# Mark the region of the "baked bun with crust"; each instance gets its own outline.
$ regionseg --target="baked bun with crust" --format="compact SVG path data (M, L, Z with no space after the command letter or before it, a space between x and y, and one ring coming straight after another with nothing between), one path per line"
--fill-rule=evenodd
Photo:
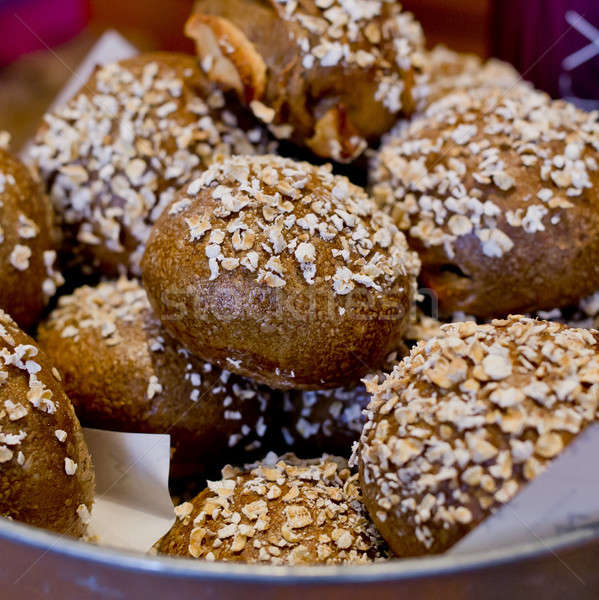
M80 287L73 295L60 297L58 306L40 327L38 339L62 375L65 387L83 424L95 428L129 432L170 434L172 447L171 476L175 478L216 473L227 461L245 459L259 451L270 430L271 391L194 357L168 335L151 310L145 291L136 281L122 280L102 283L95 287Z
M207 80L193 57L174 53L147 53L99 68L71 101L47 115L29 154L42 176L65 235L64 246L65 258L78 264L86 271L97 270L106 275L127 272L139 276L139 262L151 226L174 195L175 191L206 168L218 154L263 152L267 146L267 137L254 118L239 107L235 99L227 98Z
M64 393L58 372L32 339L22 332L7 314L0 312L0 515L60 533L78 537L86 532L94 496L94 475L91 461L81 428L70 401Z
M55 295L57 287L63 284L63 278L55 267L56 247L52 208L48 199L43 193L41 187L24 164L8 151L9 135L0 133L0 308L9 313L23 329L29 330L37 323L50 298Z
M418 78L424 41L421 28L410 13L403 11L400 2L385 0L359 2L344 0L309 0L283 2L275 0L199 0L186 25L186 34L195 40L202 67L210 79L227 89L235 90L241 98L279 139L289 139L312 150L316 155L342 162L351 162L373 141L389 130L400 115L412 114L418 101Z
M175 509L177 520L174 526L156 545L160 553L206 560L285 565L334 564L367 564L386 557L385 545L369 520L362 504L356 475L352 475L344 459L328 456L308 461L299 460L291 454L278 458L269 455L263 462L241 468L225 467L222 481L208 482L208 487L190 502L183 503Z
M419 262L388 215L379 211L366 193L343 177L333 175L329 166L319 167L269 155L257 157L233 157L217 162L184 189L157 222L150 236L142 263L144 285L154 309L168 331L190 351L212 363L277 389L327 389L351 384L383 364L388 354L399 345L414 294Z
M430 106L424 116L396 136L390 135L382 145L371 172L373 195L394 219L422 260L421 284L437 294L442 316L458 311L481 318L551 309L574 304L599 288L599 114L587 113L564 101L553 101L545 94L519 88L513 91L484 89L456 92Z
M369 387L373 398L367 410L367 421L355 456L359 462L364 500L374 523L399 558L444 552L511 499L528 483L544 471L569 443L599 416L599 332L516 316L483 325L467 322L443 325L439 337L420 342L383 382Z

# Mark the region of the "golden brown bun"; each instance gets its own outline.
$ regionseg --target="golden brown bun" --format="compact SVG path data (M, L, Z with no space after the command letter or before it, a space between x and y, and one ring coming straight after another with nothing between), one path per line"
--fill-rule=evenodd
M487 88L511 90L518 86L531 89L530 84L524 81L518 72L511 64L494 58L484 61L479 56L472 54L458 53L442 45L438 45L431 50L423 52L423 74L427 82L426 89L423 93L426 103L431 104L451 93L458 91L480 88Z
M275 0L199 0L186 26L186 34L195 40L202 66L210 78L226 89L235 90L277 137L307 146L317 155L339 161L351 161L364 150L368 142L375 140L391 128L399 114L411 114L415 107L415 82L419 69L424 40L421 28L410 13L403 12L399 2L344 2L313 0L283 3Z
M382 146L372 171L373 195L389 211L423 261L421 283L437 294L442 316L461 311L484 319L514 312L531 312L569 305L599 289L599 123L597 113L586 113L563 101L552 101L546 94L520 89L511 92L487 89L453 94L432 105L424 116L405 130L389 137Z
M126 270L138 276L140 258L151 226L177 189L206 168L217 154L248 153L265 150L267 138L255 119L208 82L193 57L171 53L149 53L98 68L81 90L67 105L47 115L29 154L41 173L65 234L65 254L74 254L88 271L92 267L110 275Z
M300 456L306 457L326 453L347 457L351 454L352 444L359 439L365 419L362 413L371 398L361 383L356 388L308 391L292 390L285 392L284 398L282 428L285 442L291 450Z
M344 178L332 175L330 169L272 156L255 157L235 157L218 162L182 191L154 226L142 263L144 284L153 307L167 330L189 350L210 362L274 388L325 389L351 384L371 370L378 369L400 340L411 303L419 262L387 215L377 210L374 203L363 191Z
M58 532L78 537L85 533L94 495L94 477L91 460L75 412L61 385L58 373L32 339L20 330L8 315L0 311L0 491L0 515Z
M95 288L81 287L71 296L62 296L58 307L40 328L38 339L63 376L64 385L83 424L94 428L145 433L170 433L173 450L171 477L215 473L230 460L245 460L260 448L270 428L271 392L249 381L193 357L167 334L152 312L145 292L137 282L122 279L117 282L102 283Z
M190 502L183 503L175 509L178 518L174 526L156 545L159 553L210 560L280 565L319 564L352 564L369 563L385 557L384 544L368 519L361 500L356 476L352 476L344 459L327 456L309 461L302 461L291 455L280 457L270 455L263 462L241 469L225 467L222 481L209 482L208 487Z
M12 155L0 145L0 307L11 315L21 327L28 330L36 324L50 298L55 294L57 285L63 284L62 276L53 268L56 257L52 209L47 197L43 194L40 187L22 162Z
M473 322L444 325L439 337L418 344L382 384L368 387L374 398L367 409L367 420L357 452L365 504L378 529L396 554L402 557L444 552L490 515L515 496L522 487L541 473L584 428L599 417L599 331L569 328L563 325L516 316L487 325L477 325Z

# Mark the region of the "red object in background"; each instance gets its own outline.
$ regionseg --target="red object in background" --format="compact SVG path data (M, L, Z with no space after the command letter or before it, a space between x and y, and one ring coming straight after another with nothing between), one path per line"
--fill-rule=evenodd
M495 0L493 12L493 54L514 64L527 80L556 97L564 97L587 109L599 108L599 1L593 0Z
M87 0L5 0L0 3L0 65L6 65L22 55L33 51L50 47L66 42L77 34L87 25L89 17L89 6Z

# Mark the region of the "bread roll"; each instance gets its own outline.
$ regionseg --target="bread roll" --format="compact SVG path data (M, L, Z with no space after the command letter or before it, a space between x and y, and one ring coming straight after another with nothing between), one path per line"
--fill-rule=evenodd
M416 255L408 251L404 238L386 214L376 210L374 202L360 189L343 177L332 175L330 169L272 156L234 157L215 164L183 190L155 224L142 263L144 285L153 307L167 330L193 353L214 364L274 388L321 389L350 385L368 372L378 369L400 342L414 293L415 278L419 265Z
M21 161L11 154L1 140L8 141L8 135L0 133L0 308L9 313L22 328L29 330L36 324L49 300L64 281L55 264L56 256L56 243L52 210L49 200L43 193L39 184Z
M217 154L248 153L265 150L267 138L255 120L208 82L192 57L173 53L148 53L98 68L72 100L47 115L29 154L41 173L65 235L64 246L65 260L76 263L83 270L112 275L127 272L139 276L139 262L151 226L180 187L203 171Z
M262 444L269 438L272 406L271 391L252 382L196 358L169 336L151 310L146 294L137 281L122 280L76 289L73 295L60 297L58 306L40 328L39 341L63 376L65 387L83 424L95 428L129 432L170 434L173 451L171 462L171 478L205 475L214 476L228 461L245 460L257 453L263 455Z
M459 311L482 318L552 309L574 304L599 288L599 121L597 113L586 113L563 101L553 101L543 93L519 89L511 91L484 89L457 92L433 104L423 117L396 136L389 136L381 148L372 170L373 195L390 213L422 260L421 283L437 295L442 316Z
M376 526L398 557L417 556L444 552L492 514L510 501L525 485L544 471L572 440L599 417L599 331L569 328L563 325L516 316L483 325L467 322L442 326L440 337L420 342L383 383L368 387L374 398L367 408L367 419L357 452L365 503Z
M79 537L85 533L92 506L94 491L94 477L91 460L75 412L61 385L59 374L33 340L23 333L6 313L0 312L0 515L60 533Z
M308 0L284 2L273 0L199 0L186 26L186 34L194 39L202 66L209 78L227 89L235 90L241 98L279 139L291 139L297 144L309 147L316 155L342 162L351 161L361 154L368 144L390 129L400 114L412 114L419 94L416 83L420 69L424 39L420 25L395 1Z
M345 460L328 456L310 461L302 461L289 454L278 459L270 455L265 461L241 469L230 467L223 469L223 480L208 483L208 487L190 502L185 502L176 508L177 522L156 546L160 553L208 560L282 565L335 564L366 564L385 557L384 544L366 516L361 500L356 476L352 476Z

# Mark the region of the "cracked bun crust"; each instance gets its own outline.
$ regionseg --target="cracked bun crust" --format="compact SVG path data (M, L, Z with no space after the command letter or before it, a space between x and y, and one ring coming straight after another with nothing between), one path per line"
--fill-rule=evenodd
M599 114L586 113L563 101L553 101L545 94L520 88L511 91L485 89L454 93L430 106L423 118L383 142L370 175L375 199L388 210L422 260L421 282L437 294L442 315L460 311L483 319L515 312L532 312L570 305L599 289Z
M414 294L419 261L387 214L377 210L373 200L343 177L332 175L330 167L319 167L273 156L228 158L216 163L183 190L158 220L151 234L142 263L144 285L154 309L168 331L192 352L212 363L275 388L326 389L350 384L383 364L388 354L399 345Z
M8 135L0 133L0 307L11 315L23 329L29 330L37 323L49 299L55 295L57 286L63 283L62 275L55 269L56 242L54 238L52 209L48 199L23 163L9 153L2 141L8 142Z
M94 477L91 460L74 410L61 385L59 374L32 339L22 332L7 314L0 310L0 515L57 532L78 537L85 533L93 501Z
M73 402L78 415L84 425L103 429L145 433L170 433L173 449L171 473L173 478L217 472L227 461L245 459L260 449L269 431L271 391L194 357L168 335L152 312L145 292L137 282L122 279L117 282L102 283L95 288L83 287L59 300L59 305L39 329L39 341L63 376L65 388Z
M252 115L239 107L237 101L228 99L206 79L193 57L172 53L150 53L100 67L69 103L47 115L30 153L43 178L65 235L64 253L72 262L74 254L83 269L95 268L108 275L125 271L139 276L139 262L151 226L179 188L206 168L217 154L264 152L267 146L267 136Z
M442 326L440 336L419 343L382 383L368 387L374 397L367 410L367 421L355 456L359 462L365 505L379 530L399 558L444 552L513 497L528 482L544 471L576 436L599 417L599 331L569 328L563 325L516 316L483 325L467 322Z
M417 101L416 85L424 42L421 26L394 0L370 0L364 3L347 0L199 0L186 25L186 34L195 40L202 67L209 77L225 88L235 90L279 139L289 139L310 149L319 156L343 162L354 160L373 141L390 129L400 114L412 114Z
M225 467L222 481L208 482L208 487L190 502L186 502L176 507L177 522L156 546L159 553L217 561L229 561L277 565L342 564L367 564L386 557L386 546L369 520L361 500L356 475L352 476L346 460L326 455L318 459L303 462L291 454L278 458L269 455L263 462L241 468Z

